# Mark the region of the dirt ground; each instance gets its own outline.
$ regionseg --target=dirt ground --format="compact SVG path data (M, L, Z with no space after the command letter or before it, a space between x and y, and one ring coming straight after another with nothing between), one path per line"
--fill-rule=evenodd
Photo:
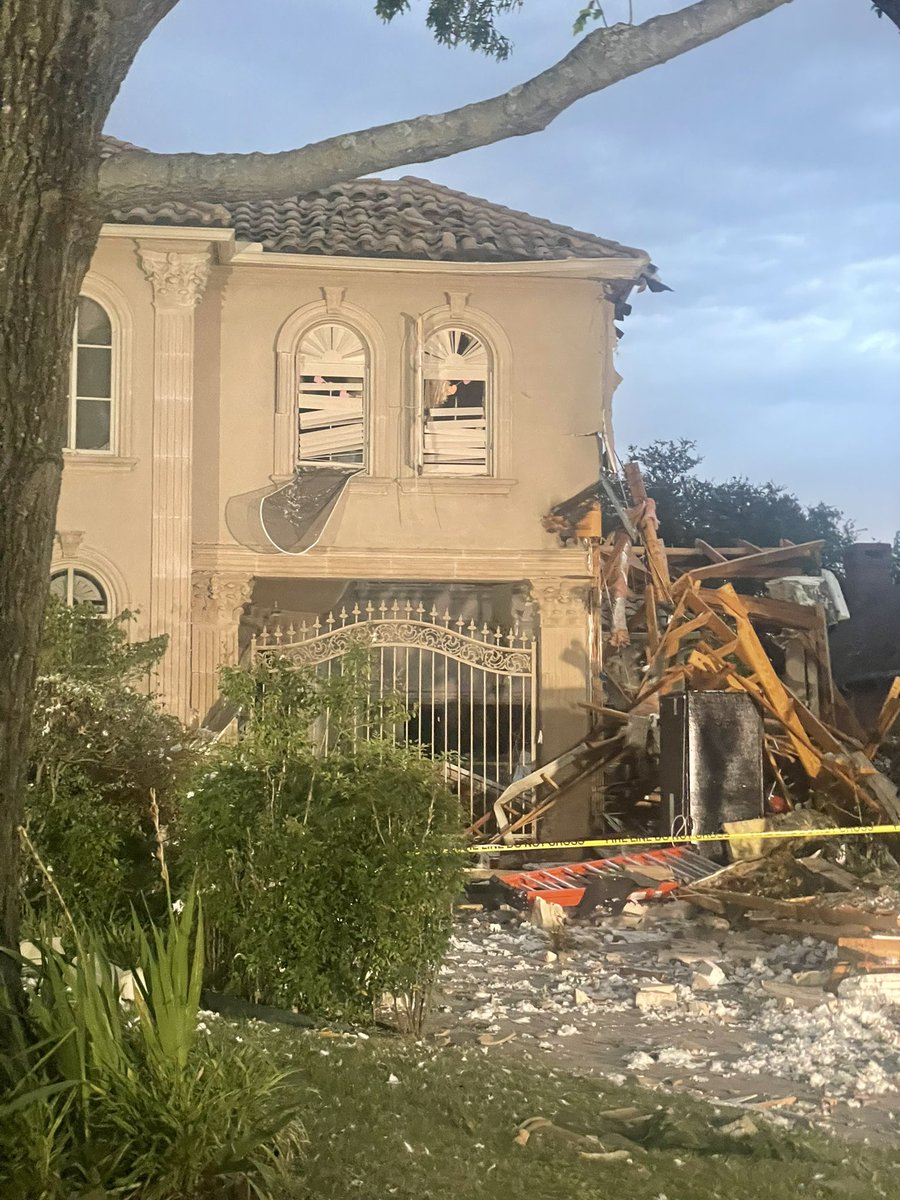
M647 906L644 914L588 918L556 932L535 928L524 915L508 910L464 915L441 973L434 1033L449 1044L476 1045L488 1056L516 1054L530 1060L622 1082L632 1080L669 1092L681 1092L759 1112L779 1122L810 1124L877 1145L900 1144L895 1109L900 1078L900 1009L867 998L835 996L823 989L835 950L827 943L767 934L750 927L734 931L722 920L679 902Z

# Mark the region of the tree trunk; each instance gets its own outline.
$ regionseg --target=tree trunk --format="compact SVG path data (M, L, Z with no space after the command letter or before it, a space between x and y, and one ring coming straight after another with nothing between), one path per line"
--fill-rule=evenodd
M78 293L97 240L102 220L97 201L98 137L130 55L111 41L114 25L102 0L4 0L0 4L0 945L17 948L19 912L18 868L19 836L26 782L28 734L66 431L72 329ZM0 979L15 994L17 973L9 958L0 954Z

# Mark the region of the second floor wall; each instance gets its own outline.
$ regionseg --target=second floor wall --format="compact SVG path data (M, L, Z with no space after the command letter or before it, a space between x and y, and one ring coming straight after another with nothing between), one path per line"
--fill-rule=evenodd
M233 544L225 514L227 502L289 476L298 458L334 458L361 466L323 544L351 548L547 548L539 517L554 503L584 486L596 474L597 450L590 433L606 425L615 382L613 313L601 280L581 277L562 263L558 272L482 265L321 259L310 256L221 255L222 241L207 241L200 230L172 240L130 237L123 228L102 239L83 292L87 298L76 333L70 440L60 520L68 527L91 531L91 541L121 542L127 574L144 572L153 506L154 383L154 347L160 335L153 290L141 263L141 249L210 256L210 267L193 314L192 443L182 450L191 457L191 537L196 544Z

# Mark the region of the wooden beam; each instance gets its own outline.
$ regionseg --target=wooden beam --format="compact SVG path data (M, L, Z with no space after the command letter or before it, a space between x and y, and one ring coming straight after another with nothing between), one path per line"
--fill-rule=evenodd
M623 464L623 473L634 504L640 511L636 519L647 553L647 560L661 601L672 602L670 574L664 544L657 532L658 522L655 516L655 509L646 490L639 466L636 462Z
M737 598L748 617L783 628L811 631L815 631L817 623L815 608L773 598L739 595ZM713 609L722 609L721 601L717 599L717 592L711 589L701 589L697 594Z
M648 654L654 655L659 646L660 634L658 621L656 589L652 582L648 581L645 587L644 598Z
M825 543L822 539L798 545L790 545L751 554L724 562L711 564L688 571L678 581L677 587L683 585L685 580L700 580L710 578L754 577L757 568L765 568L797 559L813 557L819 558Z
M866 755L871 759L876 754L881 743L887 735L900 715L900 676L896 676L892 683L883 704L876 722L873 738L869 741L865 748Z
M763 553L765 549L743 538L738 539L739 544L745 551L749 551L752 553Z
M695 547L706 557L712 562L723 562L727 561L725 556L718 550L713 547L703 540L699 538L695 540Z

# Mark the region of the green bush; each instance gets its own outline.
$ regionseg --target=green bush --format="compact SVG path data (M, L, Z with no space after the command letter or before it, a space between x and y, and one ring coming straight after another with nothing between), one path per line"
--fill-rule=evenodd
M213 985L233 990L245 998L318 1015L360 1018L368 1015L385 992L405 997L419 1012L450 935L452 902L460 887L460 814L457 800L447 791L439 768L413 748L401 747L386 737L364 740L359 726L386 731L400 717L396 709L369 704L364 658L350 660L339 683L327 685L281 661L262 663L253 672L225 673L224 690L243 705L244 735L203 774L185 804L180 869L196 875L210 924L209 959ZM323 754L312 729L321 733L328 713L328 744Z
M90 923L128 914L130 902L139 898L160 913L165 899L160 874L154 863L157 833L150 811L155 797L162 828L172 821L177 792L191 759L186 731L176 719L160 711L146 687L146 676L165 648L165 638L128 643L128 612L110 620L99 619L89 606L67 607L52 599L47 613L32 732L30 782L26 807L26 828L42 859L47 863L68 905ZM31 860L25 862L24 896L39 914L54 906L41 872Z
M180 916L171 910L164 928L151 927L148 936L135 921L134 940L137 950L134 1004L122 1004L118 976L100 939L89 933L72 936L72 960L45 947L24 1018L14 1018L18 1049L0 1055L0 1194L7 1200L193 1200L270 1195L278 1176L300 1150L302 1139L295 1100L289 1099L288 1076L273 1069L263 1053L238 1042L198 1035L198 1009L203 966L202 927L192 893Z

